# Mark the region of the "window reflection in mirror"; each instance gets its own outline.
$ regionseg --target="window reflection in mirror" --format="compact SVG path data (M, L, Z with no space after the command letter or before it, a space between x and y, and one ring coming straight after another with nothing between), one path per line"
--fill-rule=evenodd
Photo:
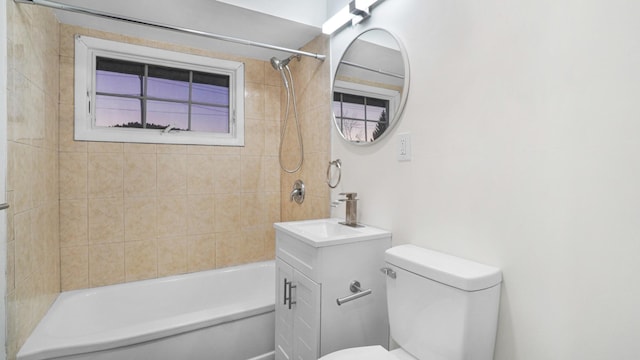
M385 135L397 122L402 111L408 88L408 62L405 51L396 38L386 30L380 29L371 29L360 34L348 47L342 57L335 75L333 89L333 101L332 105L335 124L339 132L345 140L358 144L370 144Z

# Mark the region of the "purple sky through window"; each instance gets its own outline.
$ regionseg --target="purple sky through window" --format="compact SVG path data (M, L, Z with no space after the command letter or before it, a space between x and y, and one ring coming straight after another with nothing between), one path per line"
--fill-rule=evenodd
M96 125L105 127L122 126L141 126L144 65L120 60L104 59L96 73ZM189 129L189 71L149 65L147 82L146 123L164 127L171 125L181 129ZM191 131L229 133L229 76L193 72L193 82L191 88L191 101L200 104L191 104Z

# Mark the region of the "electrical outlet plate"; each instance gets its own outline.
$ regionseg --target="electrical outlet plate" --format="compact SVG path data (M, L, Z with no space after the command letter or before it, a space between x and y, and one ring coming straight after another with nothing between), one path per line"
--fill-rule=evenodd
M411 161L411 139L409 133L403 133L396 136L398 137L397 144L397 157L398 161Z

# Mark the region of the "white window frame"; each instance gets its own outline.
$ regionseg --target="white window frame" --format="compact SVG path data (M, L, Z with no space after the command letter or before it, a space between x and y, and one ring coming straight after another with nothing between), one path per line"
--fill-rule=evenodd
M240 62L218 59L108 40L76 35L75 44L75 83L74 136L76 140L148 143L181 144L235 146L244 146L244 64ZM99 127L95 125L96 83L96 56L188 70L227 75L231 78L229 91L230 99L230 115L229 134L223 133L188 131L165 131L161 129L139 129L131 128Z
M395 114L396 106L400 100L401 95L398 91L356 83L337 80L334 83L334 92L339 92L354 95L380 99L389 101L389 114L386 115L390 122Z

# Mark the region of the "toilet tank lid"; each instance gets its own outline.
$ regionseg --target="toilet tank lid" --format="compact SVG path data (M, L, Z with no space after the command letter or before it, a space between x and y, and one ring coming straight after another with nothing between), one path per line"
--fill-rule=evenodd
M486 289L499 284L502 280L501 270L495 267L482 264L469 260L412 245L402 245L388 249L385 254L385 261L400 268L441 283L467 291L476 291Z

